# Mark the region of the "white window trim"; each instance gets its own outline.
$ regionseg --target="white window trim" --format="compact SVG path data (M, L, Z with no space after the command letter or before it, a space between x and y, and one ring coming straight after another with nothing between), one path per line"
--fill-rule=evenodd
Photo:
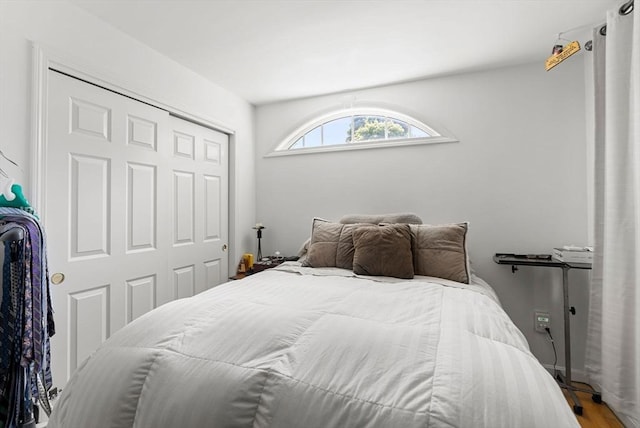
M346 110L337 111L322 115L303 125L287 136L272 152L268 153L265 157L274 157L316 153L336 152L341 151L398 147L417 145L460 142L455 138L445 135L432 127L411 117L396 111L377 108L354 108ZM298 139L317 127L333 120L352 116L384 116L403 121L424 131L432 136L426 137L390 139L349 143L293 149L289 149Z

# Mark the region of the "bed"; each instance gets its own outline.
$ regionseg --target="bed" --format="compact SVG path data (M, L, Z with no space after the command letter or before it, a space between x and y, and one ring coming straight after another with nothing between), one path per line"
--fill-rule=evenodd
M328 242L323 233L313 233L308 249L312 259L286 263L238 281L231 281L195 296L168 303L148 313L117 332L77 369L61 394L47 427L518 427L579 427L555 380L532 355L525 338L508 317L491 287L471 272L465 260L466 282L415 273L412 278L357 272L373 268L358 248L360 226L353 226L349 236L356 247L352 254L352 269L335 266L310 267L326 256L326 249L339 253L340 245L313 245ZM403 225L398 229L409 232L411 258L425 250L416 247L416 226ZM336 222L316 225L339 228ZM376 240L376 252L386 243ZM389 269L388 262L375 269ZM337 242L345 235L343 226Z

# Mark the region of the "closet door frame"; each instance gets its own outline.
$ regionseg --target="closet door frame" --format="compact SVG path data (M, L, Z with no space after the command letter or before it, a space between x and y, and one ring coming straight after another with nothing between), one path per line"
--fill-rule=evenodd
M47 102L49 69L53 69L92 84L162 109L177 117L224 133L229 135L228 204L228 272L235 272L236 266L233 256L236 245L235 225L237 198L235 192L237 180L237 172L235 166L235 131L230 127L160 101L162 94L156 93L146 94L124 76L108 76L77 59L36 43L32 43L32 108L31 115L32 121L31 154L32 164L30 182L30 201L46 227L47 215L44 202L47 191L46 175L47 143Z

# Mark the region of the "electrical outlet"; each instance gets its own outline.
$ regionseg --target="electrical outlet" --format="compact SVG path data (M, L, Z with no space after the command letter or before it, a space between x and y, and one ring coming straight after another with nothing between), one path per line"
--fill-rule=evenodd
M550 328L550 315L548 311L538 311L537 309L534 313L534 327L536 332L546 333L546 328Z

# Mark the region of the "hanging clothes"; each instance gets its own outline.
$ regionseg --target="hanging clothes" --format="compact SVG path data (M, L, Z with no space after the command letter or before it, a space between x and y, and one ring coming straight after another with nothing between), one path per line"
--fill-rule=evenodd
M51 388L50 358L49 339L55 332L50 296L46 256L46 244L45 235L37 217L21 208L0 207L0 251L2 292L0 296L0 428L16 428L35 427L34 405L40 397L39 383L43 388L45 393Z

